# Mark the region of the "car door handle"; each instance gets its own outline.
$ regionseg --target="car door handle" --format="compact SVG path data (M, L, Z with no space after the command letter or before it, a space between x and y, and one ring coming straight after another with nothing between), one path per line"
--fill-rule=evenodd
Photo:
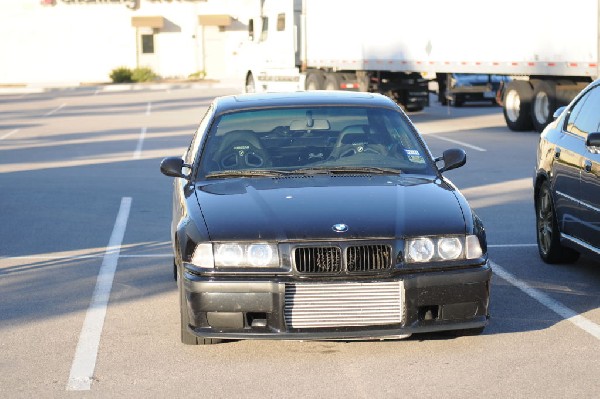
M592 162L589 160L585 160L584 165L584 170L587 172L591 172L592 170Z

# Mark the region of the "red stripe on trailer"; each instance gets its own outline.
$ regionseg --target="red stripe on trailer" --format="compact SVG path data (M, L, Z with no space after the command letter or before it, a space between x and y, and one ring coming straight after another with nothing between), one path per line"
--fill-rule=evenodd
M513 66L517 66L520 64L517 62L512 62L511 65Z
M535 66L535 62L528 62L528 66Z
M568 64L570 67L578 67L578 63L576 63L573 62Z
M590 67L596 68L598 65L599 64L594 63L590 63L589 66Z
M557 66L556 65L556 63L552 62L548 62L547 65L551 67Z

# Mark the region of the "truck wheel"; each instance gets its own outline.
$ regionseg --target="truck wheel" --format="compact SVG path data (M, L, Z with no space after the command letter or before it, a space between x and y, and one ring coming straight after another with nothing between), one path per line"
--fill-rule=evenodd
M316 70L307 73L305 85L305 90L323 90L324 84L324 74L320 71Z
M245 91L247 93L255 93L256 91L256 89L254 79L252 73L249 73L246 78Z
M521 80L514 80L509 82L505 90L503 110L505 120L508 127L514 131L524 131L531 130L532 126L531 113L531 102L533 94L533 91L529 82Z
M325 75L324 86L324 90L340 90L340 84L341 82L338 76L334 73L332 74L327 74Z
M553 120L553 112L557 109L556 96L556 83L552 81L540 81L534 85L533 96L531 107L532 119L534 129L538 132L542 132L545 127Z

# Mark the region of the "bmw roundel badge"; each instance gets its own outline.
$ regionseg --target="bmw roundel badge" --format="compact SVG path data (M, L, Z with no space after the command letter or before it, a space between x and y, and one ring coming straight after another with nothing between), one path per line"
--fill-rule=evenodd
M347 232L349 228L348 227L347 225L342 223L337 223L339 224L334 224L332 227L333 231L339 233Z

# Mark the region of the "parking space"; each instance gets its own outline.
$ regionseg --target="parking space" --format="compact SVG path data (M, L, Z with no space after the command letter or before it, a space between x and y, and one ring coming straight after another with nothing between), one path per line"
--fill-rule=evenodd
M476 105L453 109L435 105L410 117L423 134L434 156L446 149L467 144L468 165L447 173L484 220L496 273L492 280L491 322L482 336L451 338L440 334L416 335L406 340L349 342L237 341L214 346L191 347L180 344L177 289L173 280L169 226L171 215L171 180L160 175L158 165L164 156L181 155L212 97L232 91L208 88L117 93L50 93L0 97L0 204L2 222L0 226L0 352L0 390L15 397L78 395L67 390L87 317L101 270L115 261L107 306L96 349L88 347L79 353L94 357L89 396L254 397L300 395L304 397L397 397L404 392L416 397L458 397L486 395L496 397L596 397L600 352L600 264L584 258L572 265L545 265L537 254L531 184L537 140L536 133L511 133L504 125L500 108ZM130 205L120 225L124 199ZM564 309L579 317L571 321Z

